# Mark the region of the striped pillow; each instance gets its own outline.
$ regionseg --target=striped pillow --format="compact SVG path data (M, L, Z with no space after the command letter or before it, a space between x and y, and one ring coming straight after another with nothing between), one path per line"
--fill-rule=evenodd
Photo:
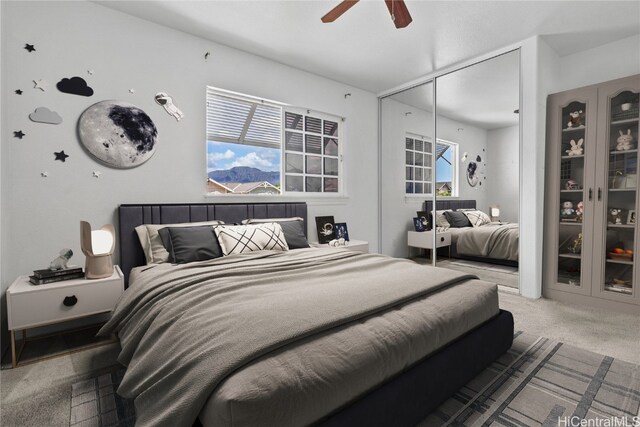
M467 216L473 227L478 227L484 225L489 224L491 221L490 217L485 213L481 211L477 210L464 210L463 212L465 216Z
M226 225L214 226L214 230L224 256L235 254L265 250L288 251L289 248L280 224L276 223L264 223L254 225L224 226Z

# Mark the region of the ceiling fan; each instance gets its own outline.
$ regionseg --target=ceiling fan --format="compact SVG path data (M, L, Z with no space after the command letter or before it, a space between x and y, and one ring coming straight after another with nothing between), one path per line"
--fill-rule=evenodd
M403 28L409 25L413 21L403 0L384 0L386 4L392 19L396 28ZM360 0L344 0L329 12L321 18L322 22L329 23L334 21L356 4Z

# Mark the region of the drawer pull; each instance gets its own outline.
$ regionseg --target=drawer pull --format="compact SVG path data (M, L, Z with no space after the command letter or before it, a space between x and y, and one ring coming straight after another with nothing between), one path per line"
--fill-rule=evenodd
M445 240L445 238L443 237L441 237L441 242L444 242Z
M64 298L63 303L64 306L71 307L75 305L78 301L77 297L74 295L72 296L68 296Z

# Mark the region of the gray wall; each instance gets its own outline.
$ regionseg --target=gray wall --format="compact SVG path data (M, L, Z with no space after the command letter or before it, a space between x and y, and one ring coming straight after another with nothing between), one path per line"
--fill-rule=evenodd
M374 94L130 16L90 2L2 2L2 142L1 146L2 200L2 293L17 276L45 266L63 246L74 250L73 264L85 263L79 247L79 220L88 220L95 226L115 222L116 207L121 203L196 202L230 201L221 197L205 199L205 87L209 85L346 117L344 147L345 181L348 197L319 200L308 198L310 223L316 215L334 215L337 220L348 222L352 238L367 240L374 251L377 247L377 99ZM154 157L142 166L129 170L115 170L98 163L84 151L76 136L76 124L81 113L93 103L109 99L128 101L145 110L155 122L159 132L158 148ZM96 92L89 98L59 92L55 85L62 77L82 76ZM27 115L41 105L59 112L65 121L57 126L30 122ZM154 102L154 94L160 91L170 93L186 117L179 123ZM33 79L45 79L51 84L46 93L33 88ZM54 160L53 152L61 150L70 155L65 164ZM23 140L14 139L12 131L22 129L26 134ZM34 44L37 50L30 54L23 48L25 43ZM94 169L103 173L99 179L91 177ZM25 92L21 97L13 93L18 87ZM49 178L40 178L41 171L48 171ZM207 61L203 60L206 51L212 53ZM310 236L316 233L311 223Z
M486 206L478 206L484 211L490 214L489 207L496 206L500 208L500 220L508 222L519 222L519 125L505 128L488 130L487 135L488 159L487 166L487 191Z

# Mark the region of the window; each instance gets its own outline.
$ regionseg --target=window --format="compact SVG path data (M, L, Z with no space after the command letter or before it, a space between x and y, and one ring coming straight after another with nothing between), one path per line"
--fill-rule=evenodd
M430 139L413 134L407 134L405 140L405 194L432 194L434 187L432 165L433 145ZM457 144L438 139L436 146L436 175L435 190L439 196L457 196Z
M208 88L207 94L207 186L210 193L244 194L321 193L340 193L342 128L340 117L313 112L276 103Z

